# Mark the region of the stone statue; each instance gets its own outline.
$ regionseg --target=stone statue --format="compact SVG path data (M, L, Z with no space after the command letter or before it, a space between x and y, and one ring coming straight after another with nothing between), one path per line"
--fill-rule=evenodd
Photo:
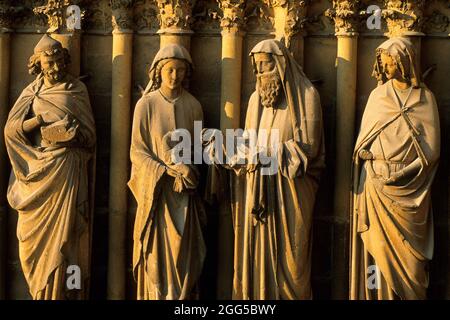
M319 95L289 51L279 40L265 40L255 45L250 54L257 80L256 89L249 100L245 123L245 132L254 132L257 136L257 153L272 156L275 161L272 172L263 170L268 169L260 157L253 158L251 153L244 155L246 159L244 166L232 161L231 167L242 176L237 178L232 199L235 238L233 299L312 299L312 293L310 281L312 236L312 216L320 172L324 167L325 156L321 108Z
M134 228L133 272L137 285L137 299L165 300L174 299L197 299L196 287L201 272L206 251L202 230L205 220L205 213L201 199L196 192L199 180L199 171L193 164L173 161L172 152L173 148L172 135L176 130L185 129L193 136L194 130L194 121L203 121L203 115L200 103L187 91L183 88L183 81L192 72L192 61L190 55L185 48L179 45L171 44L160 49L153 61L150 71L150 81L135 109L132 132L131 151L132 170L129 186L138 203Z
M353 192L351 230L350 299L425 299L429 281L427 266L433 255L433 223L431 207L431 185L437 169L440 152L440 129L438 110L434 96L421 80L412 45L407 38L392 38L377 48L374 74L379 82L379 86L373 90L368 100L354 152L353 161Z
M30 73L38 75L36 79L23 91L10 112L5 128L6 145L12 168L7 196L11 207L18 212L17 232L21 265L33 299L87 299L90 259L90 245L92 221L92 202L89 196L93 194L93 169L96 138L94 121L87 90L84 84L66 72L70 57L67 50L62 47L61 43L45 34L35 48L28 65ZM67 279L71 275L80 279Z

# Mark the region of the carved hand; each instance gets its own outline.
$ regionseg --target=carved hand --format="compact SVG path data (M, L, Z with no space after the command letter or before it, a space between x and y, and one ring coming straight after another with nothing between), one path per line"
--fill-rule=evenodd
M222 143L222 149L216 150L216 137L221 136L222 132L218 129L204 128L201 132L202 144L204 148L203 150L211 164L220 165L224 165L219 161L217 156L221 153L226 156L226 150Z
M386 178L381 178L383 184L387 185L391 185L395 183L404 176L404 171L402 170L395 172L391 174L389 178L385 179Z
M176 171L170 168L171 167L166 167L166 173L170 176L176 178L180 176L182 175L180 174Z
M359 157L364 160L372 160L374 158L372 152L369 152L371 151L365 149L361 149L358 154Z
M63 119L52 123L51 125L41 127L41 132L43 139L54 145L62 146L75 141L78 133L78 129L80 125L78 120L68 115L66 115Z
M69 124L68 126L67 133L70 135L74 134L73 135L73 137L76 138L78 131L78 129L80 125L79 121L75 118L73 118Z
M168 166L168 168L167 172L170 176L177 177L182 177L186 183L185 184L189 186L190 189L195 189L197 186L199 182L199 178L200 174L197 168L193 165L188 165L181 163L177 164Z

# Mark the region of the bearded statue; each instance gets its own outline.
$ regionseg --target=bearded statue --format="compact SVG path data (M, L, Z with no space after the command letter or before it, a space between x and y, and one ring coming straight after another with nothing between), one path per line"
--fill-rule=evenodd
M36 75L36 79L24 89L10 112L5 128L6 145L12 168L7 196L9 203L18 213L17 232L21 265L33 299L86 299L89 290L90 256L94 185L94 159L96 138L94 120L86 87L81 81L67 73L67 66L70 61L68 51L62 47L61 43L45 34L35 48L28 66L31 74ZM70 270L77 270L82 284L77 288L67 286L67 277L71 274Z
M244 135L244 147L235 147L240 151L231 156L226 149L227 163L218 165L216 147L207 150L213 164L210 177L217 176L219 181L224 181L224 169L231 169L230 185L231 205L234 229L234 260L233 299L312 299L311 280L312 216L320 172L324 167L325 150L323 136L322 115L319 96L316 90L292 55L282 43L276 40L266 40L259 43L252 49L250 56L256 78L256 89L250 98L246 115ZM205 132L203 138L208 149L216 142L214 135ZM218 194L219 184L210 179L209 191L208 195ZM264 159L270 159L269 165Z

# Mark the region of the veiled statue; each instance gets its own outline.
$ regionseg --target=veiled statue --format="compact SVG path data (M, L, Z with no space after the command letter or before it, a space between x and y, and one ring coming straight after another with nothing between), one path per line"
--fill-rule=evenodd
M17 235L19 242L19 254L21 265L33 299L88 299L90 264L90 246L92 233L93 191L94 182L93 172L96 138L94 120L86 87L81 81L67 73L67 64L71 61L68 52L60 43L49 36L45 34L35 48L28 66L31 74L37 75L36 79L24 89L11 110L5 128L6 146L12 167L7 195L9 203L18 213ZM69 266L74 266L81 285L74 288L67 285L68 278L71 274Z
M199 171L194 164L181 161L174 161L173 153L174 143L172 134L181 129L187 130L192 137L194 133L194 121L203 121L203 115L200 103L183 86L183 81L192 73L192 60L187 50L180 45L172 44L161 48L154 59L150 69L150 81L135 109L132 129L131 154L132 169L129 186L137 202L137 209L134 228L133 272L137 285L137 300L147 299L156 300L194 299L198 297L197 284L202 269L206 251L202 230L205 220L205 213L202 201L196 190L199 182Z
M372 91L365 109L353 156L353 177L350 266L350 299L425 299L429 282L428 265L433 255L433 220L431 204L431 186L437 169L440 152L440 126L437 106L433 94L422 81L414 54L413 46L408 39L399 37L388 40L377 48L374 73L379 83L378 87Z
M232 298L257 300L266 299L312 299L311 275L312 226L313 212L320 172L324 168L325 156L321 105L318 93L290 52L283 43L277 40L265 40L255 45L250 54L254 72L257 78L256 89L250 97L247 110L244 130L245 148L236 147L242 151L236 153L238 159L242 158L246 161L235 160L229 161L224 167L233 169L237 176L232 177L232 193L231 198L234 233L234 273ZM256 136L252 143L252 135Z

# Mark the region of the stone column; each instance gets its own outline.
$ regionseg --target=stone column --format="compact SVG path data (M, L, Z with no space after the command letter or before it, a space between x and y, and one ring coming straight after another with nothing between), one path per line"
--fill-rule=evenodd
M4 139L4 128L10 108L9 97L10 84L9 80L10 76L10 42L11 32L10 25L12 21L11 16L12 13L8 1L4 1L0 3L0 300L6 299L6 267L7 259L6 255L7 247L7 242L6 231L8 206L6 194L9 175L7 154Z
M351 179L352 158L355 139L356 88L357 72L357 46L358 36L357 29L359 18L359 11L360 1L340 0L333 2L333 8L325 13L334 20L337 40L336 79L337 83L336 104L336 138L335 142L336 148L335 164L334 223L333 242L334 246L333 250L334 256L332 282L332 298L337 299L348 299L348 293L349 235Z
M383 17L386 21L388 29L386 36L391 37L396 37L400 36L409 37L415 48L416 59L420 67L421 55L421 38L426 35L422 32L424 19L424 12L423 12L426 0L386 0L386 8L382 13Z
M227 129L235 129L240 127L241 86L242 74L243 35L245 0L218 0L219 6L223 12L223 16L221 20L222 34L221 86L221 94L220 127L225 135ZM218 246L217 250L221 253L218 256L218 274L220 275L217 279L217 295L219 299L231 299L233 279L234 244L234 237L230 204L227 201L219 204L218 231Z
M234 129L239 127L241 98L242 58L242 48L244 32L242 31L244 22L244 12L245 0L219 0L219 4L223 12L223 17L221 21L222 33L221 87L221 111L220 122L222 130L233 128Z
M80 69L81 53L80 49L81 37L80 23L81 17L81 11L76 11L68 9L70 6L76 4L76 1L66 0L48 0L46 5L34 8L34 13L38 15L46 15L47 17L49 28L47 31L52 37L60 42L64 48L68 49L71 57L71 63L68 69L69 73L76 77L80 76ZM77 19L78 24L74 23ZM71 18L68 17L72 14Z
M62 43L63 47L68 49L71 57L71 62L68 68L68 72L77 78L80 74L80 70L81 52L80 48L81 42L81 31L75 31L69 32L53 33L51 35L52 37Z
M195 2L192 0L157 0L160 16L160 29L157 34L160 34L160 46L161 48L169 44L178 44L183 46L190 52L190 39L193 32L190 28L192 21L192 8Z
M110 161L109 206L109 243L107 289L107 299L126 299L126 260L127 256L126 243L126 237L128 188L127 184L129 177L129 154L131 123L131 95L132 61L133 33L131 28L132 22L132 14L133 0L118 0L112 2L113 41L112 64L111 124Z
M298 0L263 0L268 6L273 8L274 20L275 38L280 39L284 38L286 46L290 49L298 63L303 66L304 62L304 40L305 32L303 28L306 20L307 5L311 1L307 0L300 1Z

